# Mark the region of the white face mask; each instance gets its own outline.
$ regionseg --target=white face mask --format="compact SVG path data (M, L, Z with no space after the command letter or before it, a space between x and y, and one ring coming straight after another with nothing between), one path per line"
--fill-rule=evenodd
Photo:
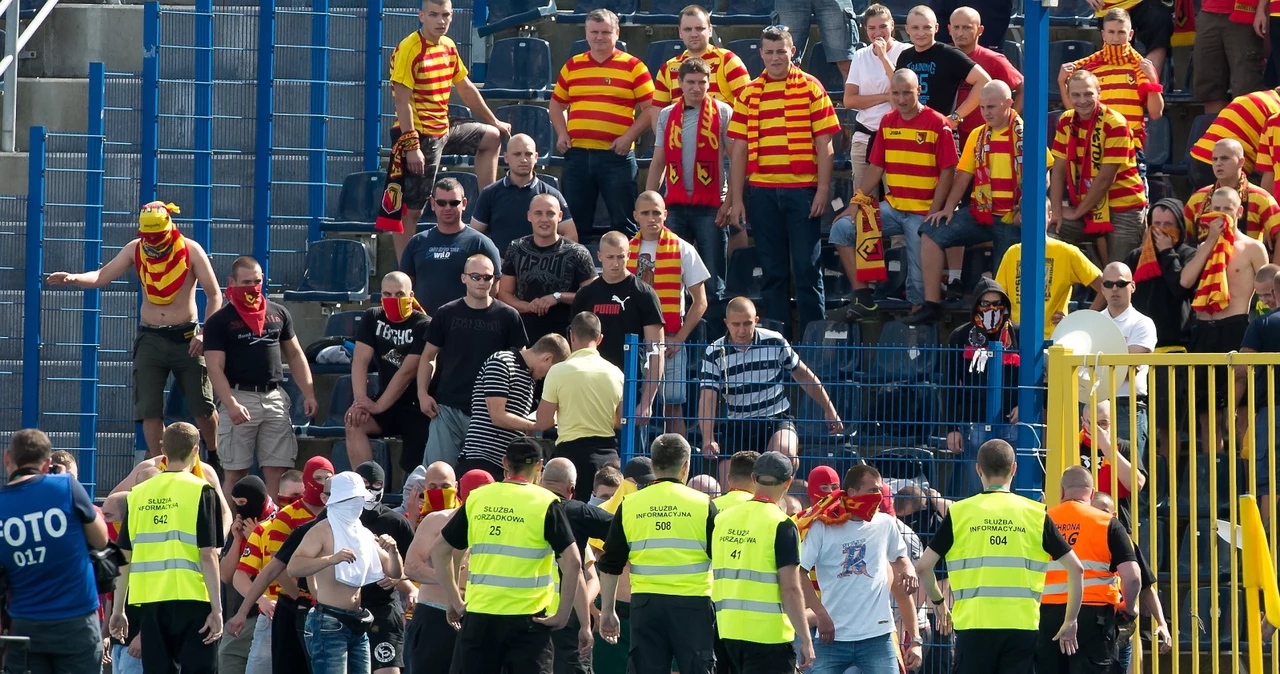
M1005 316L1005 310L1002 308L991 308L980 311L979 316L979 321L982 328L988 331L992 331L996 329L1003 323Z
M594 495L592 495L587 503L591 506L598 506L608 500Z

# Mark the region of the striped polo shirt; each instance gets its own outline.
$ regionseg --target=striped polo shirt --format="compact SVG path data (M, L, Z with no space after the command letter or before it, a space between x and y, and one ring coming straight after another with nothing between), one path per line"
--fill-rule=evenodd
M1137 65L1101 63L1097 54L1074 61L1073 66L1086 69L1098 79L1100 90L1099 100L1105 105L1122 115L1128 122L1132 135L1141 144L1145 139L1145 98L1140 93L1140 87L1145 84L1151 84L1150 80Z
M726 103L732 106L751 78L741 59L730 51L711 45L701 57L707 64L711 71L708 94L715 99ZM656 75L653 103L658 106L664 106L681 100L682 94L679 84L679 69L684 60L691 56L687 50L680 55L667 61Z
M779 332L757 327L751 344L743 348L728 341L728 336L722 337L707 347L702 367L700 389L717 391L725 401L727 417L731 419L759 419L772 417L789 411L790 407L783 383L793 370L800 365L800 359L785 338Z
M299 500L282 508L270 519L260 523L250 536L242 553L237 569L246 573L252 578L258 575L280 548L294 529L316 518ZM267 595L274 600L279 596L280 586L273 581L267 591Z
M1253 238L1268 242L1273 240L1280 227L1280 207L1272 195L1256 185L1249 184L1247 202L1245 206L1245 226L1240 228ZM1220 185L1208 185L1192 194L1184 206L1187 237L1200 241L1208 231L1198 221L1196 215L1206 210L1213 191Z
M652 99L654 92L653 80L643 62L639 58L616 49L604 62L597 62L588 51L573 57L561 69L552 96L553 100L568 108L568 131L573 148L590 149L608 149L614 141L625 133L635 121L636 106Z
M477 459L501 465L507 447L511 441L525 434L521 432L497 427L493 422L488 410L486 398L505 398L505 411L520 417L526 417L535 410L534 390L535 385L533 376L519 350L502 350L491 355L482 365L479 377L474 386L471 400L470 419L460 456L469 459Z
M732 140L748 142L748 127L753 119L757 121L760 129L758 142L748 146L748 181L754 187L812 187L817 185L817 156L814 141L817 137L839 133L840 125L833 106L822 85L815 79L805 73L807 84L803 95L789 101L786 95L787 78L772 80L766 73L748 84L737 101L728 134ZM792 118L787 120L786 111L792 110Z
M954 137L941 113L931 108L921 106L916 115L906 121L897 110L892 110L882 118L869 162L884 170L884 179L888 188L887 202L897 211L910 214L925 215L929 214L942 169L957 166L958 159Z
M449 128L448 109L451 87L467 77L468 71L460 58L455 43L447 36L441 38L438 43L431 43L419 32L414 32L402 40L393 52L391 57L390 80L394 83L402 84L412 90L412 101L415 118L415 127L420 134L435 137L445 136Z
M995 217L1002 217L1019 205L1014 197L1015 189L1012 154L1004 152L995 152L988 148L985 152L985 163L991 175L992 189L992 212ZM987 126L982 124L969 135L959 160L956 170L976 176L978 141ZM1008 142L1010 127L991 133L993 142ZM1051 169L1054 162L1053 156L1046 150L1047 168Z
M1145 191L1136 163L1136 144L1131 134L1126 120L1116 111L1108 108L1098 123L1103 125L1103 151L1102 164L1118 164L1120 167L1108 194L1108 206L1113 211L1127 211L1144 208L1146 204ZM1067 161L1068 135L1075 132L1078 141L1087 153L1089 123L1075 124L1075 110L1067 110L1059 120L1051 151L1055 159Z
M1190 152L1191 158L1212 165L1212 150L1215 143L1224 138L1233 138L1241 142L1245 155L1245 171L1251 172L1255 163L1260 139L1269 118L1280 112L1280 92L1268 89L1236 97L1219 114Z

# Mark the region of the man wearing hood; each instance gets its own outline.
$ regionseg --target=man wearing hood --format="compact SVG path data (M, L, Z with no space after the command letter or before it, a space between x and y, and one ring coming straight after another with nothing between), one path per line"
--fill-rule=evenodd
M404 665L405 608L396 595L396 589L400 588L415 603L417 591L407 578L387 576L363 587L361 605L372 613L374 623L369 633L370 641L369 646L374 674L398 674ZM360 476L371 495L360 515L360 523L376 536L389 536L396 542L396 555L403 559L409 550L414 538L414 530L405 517L382 502L385 486L385 469L374 460L359 465L354 471Z
M372 613L361 605L363 587L387 578L398 579L402 576L401 559L394 539L387 535L374 536L361 522L361 517L374 497L364 485L365 479L356 472L344 472L333 477L330 496L326 508L328 517L317 524L307 533L287 566L289 575L312 578L316 602L306 619L305 641L314 674L342 674L370 672L370 643L368 632L377 623Z
M1016 382L1019 363L1019 326L1013 318L1012 304L1003 287L994 280L983 278L975 287L973 295L972 320L955 328L948 339L951 354L946 372L945 387L951 399L943 408L952 412L952 427L947 434L947 448L953 452L963 452L965 443L963 428L969 424L986 422L986 397L984 393L990 372L997 366L1003 367L1004 392L1000 411L1012 424L1017 422ZM1003 348L1000 364L993 362L993 348L998 342Z
M1157 339L1155 351L1159 353L1185 352L1193 291L1180 284L1182 270L1195 254L1195 247L1187 243L1184 213L1185 205L1177 199L1165 198L1155 203L1148 213L1148 227L1141 246L1129 252L1123 261L1133 272L1134 290L1132 298L1133 307L1153 320L1156 327ZM1164 396L1157 393L1158 399L1165 400ZM1164 379L1159 377L1157 383Z

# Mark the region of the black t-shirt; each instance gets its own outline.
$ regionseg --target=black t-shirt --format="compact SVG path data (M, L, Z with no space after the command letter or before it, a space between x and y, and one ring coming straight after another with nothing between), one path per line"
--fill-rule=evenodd
M579 290L572 305L571 316L587 310L599 316L602 328L603 340L598 349L602 357L618 367L623 368L623 360L625 336L629 334L640 335L643 343L643 327L664 324L659 298L654 289L633 274L628 274L626 278L617 283L609 284L601 277Z
M594 264L586 248L565 238L559 238L556 243L545 247L537 246L531 235L514 240L503 255L502 274L515 277L515 295L520 300L526 302L558 292L577 292L582 284L596 275ZM560 303L550 308L543 317L533 313L521 314L530 344L547 334L564 335L572 317L568 303Z
M1042 545L1044 550L1054 560L1059 559L1072 551L1072 549L1062 536L1055 524L1046 512L1045 519ZM939 526L928 546L928 547L944 558L954 543L954 537L952 521L949 512Z
M424 313L415 312L407 319L398 323L390 321L381 307L367 309L357 325L356 341L368 345L373 349L375 363L379 377L379 396L385 390L408 356L421 355L425 344L428 326L431 321ZM416 386L409 385L395 404L409 404L417 408Z
M922 52L910 47L901 53L896 64L896 69L908 68L917 74L921 91L919 98L921 103L945 115L953 113L959 103L956 98L960 86L966 79L976 63L962 51L953 46L936 42L932 47Z
M794 520L789 518L780 522L777 526L775 537L774 551L777 569L792 565L799 565L800 559L800 541L798 529Z
M220 502L212 486L206 484L201 492L198 508L196 531L196 544L198 548L216 548L221 549L225 544L221 519L222 514ZM120 548L126 550L132 550L128 524L129 513L127 508L122 515L117 543Z
M520 314L507 304L495 300L485 309L475 309L467 305L463 298L442 305L435 315L427 331L426 342L440 349L436 359L436 373L432 382L433 394L439 403L470 414L472 391L484 363L492 354L505 349L518 349L526 345L527 340Z
M561 499L560 503L564 509L580 553L584 556L588 540L592 538L603 540L607 537L613 518L612 514L596 506L590 505L582 501Z
M544 522L544 538L557 556L569 547L576 544L563 504L554 502L549 505ZM456 549L463 550L469 548L468 522L465 510L466 505L462 504L441 530L441 537Z
M267 301L266 320L262 336L255 336L241 318L233 305L228 304L207 318L204 327L204 347L206 351L220 351L226 353L224 371L230 385L259 386L283 381L282 357L280 343L295 338L291 314L283 306Z
M1274 311L1254 319L1249 325L1245 332L1241 346L1255 352L1262 353L1272 353L1280 351L1280 311ZM1267 399L1267 387L1268 367L1259 366L1255 368L1255 404L1259 410L1272 406ZM1244 394L1243 390L1237 394Z
M1137 557L1133 545L1122 523L1117 518L1111 518L1108 528L1107 541L1111 560L1110 571L1115 572L1120 564L1127 562L1137 562Z
M315 518L293 529L272 558L287 566L292 556L297 550L306 534L321 521L327 519L327 510L322 510ZM296 579L299 588L305 592L310 592L305 576Z

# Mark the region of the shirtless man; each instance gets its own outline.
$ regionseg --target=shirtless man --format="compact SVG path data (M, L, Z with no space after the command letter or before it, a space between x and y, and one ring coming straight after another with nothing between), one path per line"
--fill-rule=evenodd
M339 674L369 672L371 664L368 629L373 623L372 614L361 606L361 587L386 577L399 578L403 575L401 561L394 539L387 535L375 536L360 523L360 515L373 497L359 473L349 471L333 476L330 486L331 494L327 503L328 519L319 522L307 533L287 566L287 573L297 577L307 577L316 603L307 616L305 639L313 674Z
M1193 353L1225 353L1239 350L1248 324L1257 271L1269 262L1264 245L1240 229L1244 213L1239 193L1231 187L1220 187L1212 193L1210 205L1198 224L1208 230L1194 256L1182 270L1181 285L1188 289L1195 289L1192 305L1196 318L1192 328L1192 337L1189 351ZM1210 403L1219 411L1216 418L1219 429L1217 437L1220 444L1226 436L1227 367L1217 367L1210 373L1198 367L1195 394L1202 452L1215 452L1218 448L1209 448L1208 439ZM1207 292L1213 279L1204 274L1220 238L1230 244L1226 261L1226 291ZM1210 401L1209 383L1210 375L1215 379L1214 400Z
M447 672L451 669L457 632L447 620L448 597L437 579L430 553L439 537L441 530L457 510L459 501L450 496L457 486L454 470L447 462L434 462L428 467L422 500L424 504L440 504L448 507L431 510L424 515L416 530L414 540L406 555L404 571L407 578L420 584L414 615L407 630L405 650L409 657L410 671L434 671ZM465 579L465 569L458 572Z
M137 338L134 347L134 378L135 418L142 422L149 458L159 456L163 429L164 389L171 372L187 402L211 458L216 457L217 415L203 354L203 337L200 329L195 298L195 285L197 280L207 297L206 315L211 315L222 307L222 295L208 256L199 244L182 236L170 216L179 212L176 206L156 201L143 206L139 219L139 237L127 243L113 259L99 270L82 273L55 272L46 279L53 286L74 286L87 289L102 288L122 277L130 267L138 272L143 299ZM224 526L231 520L224 517Z

